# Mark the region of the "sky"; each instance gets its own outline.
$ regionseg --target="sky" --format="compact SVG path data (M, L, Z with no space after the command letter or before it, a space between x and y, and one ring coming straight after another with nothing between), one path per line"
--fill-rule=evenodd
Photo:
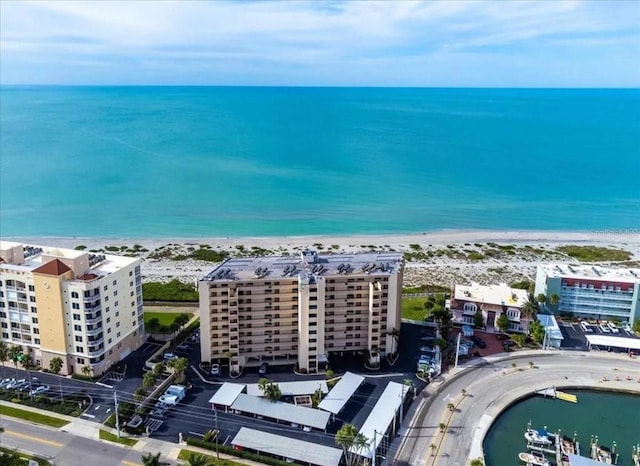
M115 1L19 1L1 0L0 5L0 84L134 85L248 85L490 87L640 87L640 0L438 1L288 1Z

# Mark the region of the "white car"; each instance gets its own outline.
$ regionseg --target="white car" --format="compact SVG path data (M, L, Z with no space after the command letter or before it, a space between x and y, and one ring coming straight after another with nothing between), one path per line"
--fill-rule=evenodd
M619 333L619 330L615 323L610 322L609 321L608 326L612 333L616 334Z
M598 327L602 333L611 333L611 331L608 325L602 324L601 323Z
M212 364L211 367L210 374L215 376L220 375L220 365L218 364Z
M624 323L622 326L623 330L629 333L632 333L632 329L630 325L628 323Z
M580 323L580 324L584 332L591 333L593 332L593 330L590 324L584 321Z
M50 390L49 386L43 385L31 390L30 395L31 396L35 396L46 393L47 392Z

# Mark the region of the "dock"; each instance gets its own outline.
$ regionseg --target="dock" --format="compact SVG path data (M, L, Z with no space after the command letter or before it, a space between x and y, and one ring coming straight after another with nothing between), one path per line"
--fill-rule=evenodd
M547 397L556 398L568 402L577 403L577 396L575 395L564 392L558 390L554 387L545 389L535 392L538 394Z

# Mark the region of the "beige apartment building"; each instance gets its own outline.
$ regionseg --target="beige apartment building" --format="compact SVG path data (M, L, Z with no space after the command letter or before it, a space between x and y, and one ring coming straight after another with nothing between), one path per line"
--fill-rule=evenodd
M140 268L140 259L43 246L24 245L19 243L0 241L0 339L10 345L20 345L36 364L46 368L53 357L60 357L64 363L61 374L79 373L84 366L90 366L94 375L101 375L111 366L139 347L145 341Z
M397 351L397 339L392 332L400 329L403 268L403 257L401 253L332 254L319 255L314 251L303 251L300 256L281 256L234 258L223 262L204 277L199 284L200 301L201 355L203 362L229 358L232 370L239 371L244 367L255 366L265 362L272 364L297 364L302 371L315 372L323 368L330 353L361 352L367 355L369 365L379 364L381 357Z

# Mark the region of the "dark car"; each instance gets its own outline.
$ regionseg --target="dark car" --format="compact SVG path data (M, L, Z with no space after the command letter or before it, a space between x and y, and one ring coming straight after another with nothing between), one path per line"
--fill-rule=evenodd
M267 374L268 370L268 363L264 362L260 365L259 372L260 373L258 374L263 375Z
M480 337L476 336L471 336L470 339L475 345L482 349L482 348L486 348L487 345L486 344Z
M507 351L512 350L510 349L514 347L517 345L515 341L511 340L508 340L503 342L503 348Z
M508 340L510 339L510 335L503 333L499 333L495 335L498 340Z

